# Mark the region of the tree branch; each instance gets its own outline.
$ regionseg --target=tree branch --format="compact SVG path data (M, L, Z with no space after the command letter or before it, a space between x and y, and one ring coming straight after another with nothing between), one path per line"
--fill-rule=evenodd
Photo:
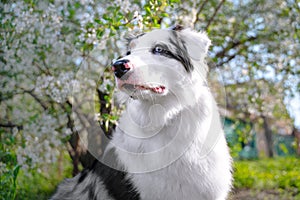
M230 44L232 45L229 45L221 51L216 54L216 57L224 57L229 50L234 48L242 44L242 42L240 41L234 41Z
M239 52L235 54L228 57L226 58L229 58L225 61L222 61L215 65L214 68L218 68L225 64L226 63L227 63L233 59L237 56Z
M217 53L215 57L220 57L220 58L224 57L228 57L229 58L225 61L221 62L214 66L214 68L220 67L224 64L227 63L238 55L242 50L242 48L236 53L234 55L228 56L227 53L229 50L237 47L246 43L247 42L252 41L258 38L256 37L248 37L247 39L238 41L234 41L226 47L221 51Z
M51 75L51 73L50 73L48 68L45 66L46 70L41 67L38 62L34 61L33 60L33 65L37 67L41 72L47 75Z
M227 0L222 0L219 4L215 10L215 11L212 16L209 20L205 28L205 30L209 30L208 29L210 25L213 21L217 13L221 7L225 2Z
M198 20L199 22L199 16L202 11L207 3L208 3L209 0L205 0L201 5L197 11L195 20L194 20L193 24L195 24Z
M23 91L29 94L41 105L44 110L47 110L48 108L48 106L43 102L41 102L43 101L39 99L36 94L33 93L33 90L25 90Z
M0 127L7 128L17 128L21 130L22 128L23 130L23 126L22 125L18 125L11 122L7 122L9 123L0 123Z

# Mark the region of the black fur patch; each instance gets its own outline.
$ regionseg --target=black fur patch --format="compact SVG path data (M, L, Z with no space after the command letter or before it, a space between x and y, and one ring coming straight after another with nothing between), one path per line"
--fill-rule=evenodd
M107 190L109 195L118 200L139 200L140 196L136 189L129 179L126 177L127 173L113 169L100 162L96 160L91 168L91 172L96 174L95 175L95 176L99 176L103 182Z
M180 31L184 29L185 28L181 25L178 24L176 25L172 27L171 26L171 30L178 31Z
M85 179L88 174L89 170L88 169L84 169L81 173L79 179L78 180L78 184L79 184Z
M97 198L95 194L95 184L97 183L94 183L90 184L90 186L88 192L88 196L90 200L97 200Z
M175 53L174 51L174 53L173 58L179 61L185 68L187 72L191 72L194 68L191 61L186 47L185 42L181 39L176 31L171 31L172 35L169 39L170 43L173 45Z

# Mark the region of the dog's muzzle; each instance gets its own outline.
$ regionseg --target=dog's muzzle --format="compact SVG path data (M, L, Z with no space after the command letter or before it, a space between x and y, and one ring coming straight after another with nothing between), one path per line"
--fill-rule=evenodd
M132 65L131 65L129 60L125 59L121 59L123 60L119 60L114 63L113 62L112 69L113 70L116 77L119 78L120 78L126 74L132 67Z

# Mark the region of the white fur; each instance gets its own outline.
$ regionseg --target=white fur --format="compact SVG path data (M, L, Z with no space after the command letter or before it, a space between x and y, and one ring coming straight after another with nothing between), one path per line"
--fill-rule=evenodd
M130 60L134 67L129 78L125 80L117 80L118 87L128 95L127 108L120 120L118 127L113 135L111 146L115 146L118 159L129 173L128 177L132 180L143 200L156 200L160 199L167 200L202 200L226 199L227 195L230 190L232 177L231 172L231 160L225 139L216 104L206 84L207 67L204 60L211 42L204 33L197 33L190 30L183 30L178 33L179 37L184 41L195 68L191 73L187 73L183 66L176 60L153 54L148 49L156 42L163 42L167 43L170 36L170 31L164 30L155 30L132 42L131 55L121 58ZM148 90L140 90L125 91L122 87L125 82L136 85L146 85L150 87L161 85L167 87L161 95Z

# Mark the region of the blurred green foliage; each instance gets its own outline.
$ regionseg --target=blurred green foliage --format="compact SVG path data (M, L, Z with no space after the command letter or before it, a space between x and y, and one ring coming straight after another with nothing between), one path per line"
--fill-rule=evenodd
M256 144L255 142L256 138L256 134L254 130L253 126L250 122L246 122L241 120L233 120L229 118L225 118L224 121L224 129L228 145L230 148L231 152L231 156L235 159L255 159L258 157L257 152Z
M66 177L71 177L72 166L70 160L71 162L69 155L65 152L62 159L54 165L50 166L45 169L43 169L41 174L41 170L37 168L30 170L30 172L21 170L17 162L17 156L14 150L9 148L16 141L13 134L6 134L0 129L0 137L1 138L0 147L0 200L7 200L18 199L23 200L48 199L54 191L57 185Z
M17 183L17 178L19 173L20 165L18 165L16 155L14 151L8 150L9 145L11 145L15 143L15 139L13 135L11 134L5 134L1 129L0 132L0 138L2 139L0 145L0 175L1 173L0 180L0 198L1 200L14 199L16 195Z
M283 190L291 192L300 199L300 159L296 157L280 157L272 159L264 159L249 161L238 161L234 163L234 188L250 188L253 190L262 190L275 189L281 191Z
M51 166L45 171L44 169L42 174L39 169L31 170L30 174L21 170L20 171L17 182L17 190L15 200L39 200L48 199L54 193L57 186L64 178L68 177L72 177L72 167L69 156L65 152L64 159L61 160L62 163L56 163L55 165ZM60 175L58 171L62 170Z

